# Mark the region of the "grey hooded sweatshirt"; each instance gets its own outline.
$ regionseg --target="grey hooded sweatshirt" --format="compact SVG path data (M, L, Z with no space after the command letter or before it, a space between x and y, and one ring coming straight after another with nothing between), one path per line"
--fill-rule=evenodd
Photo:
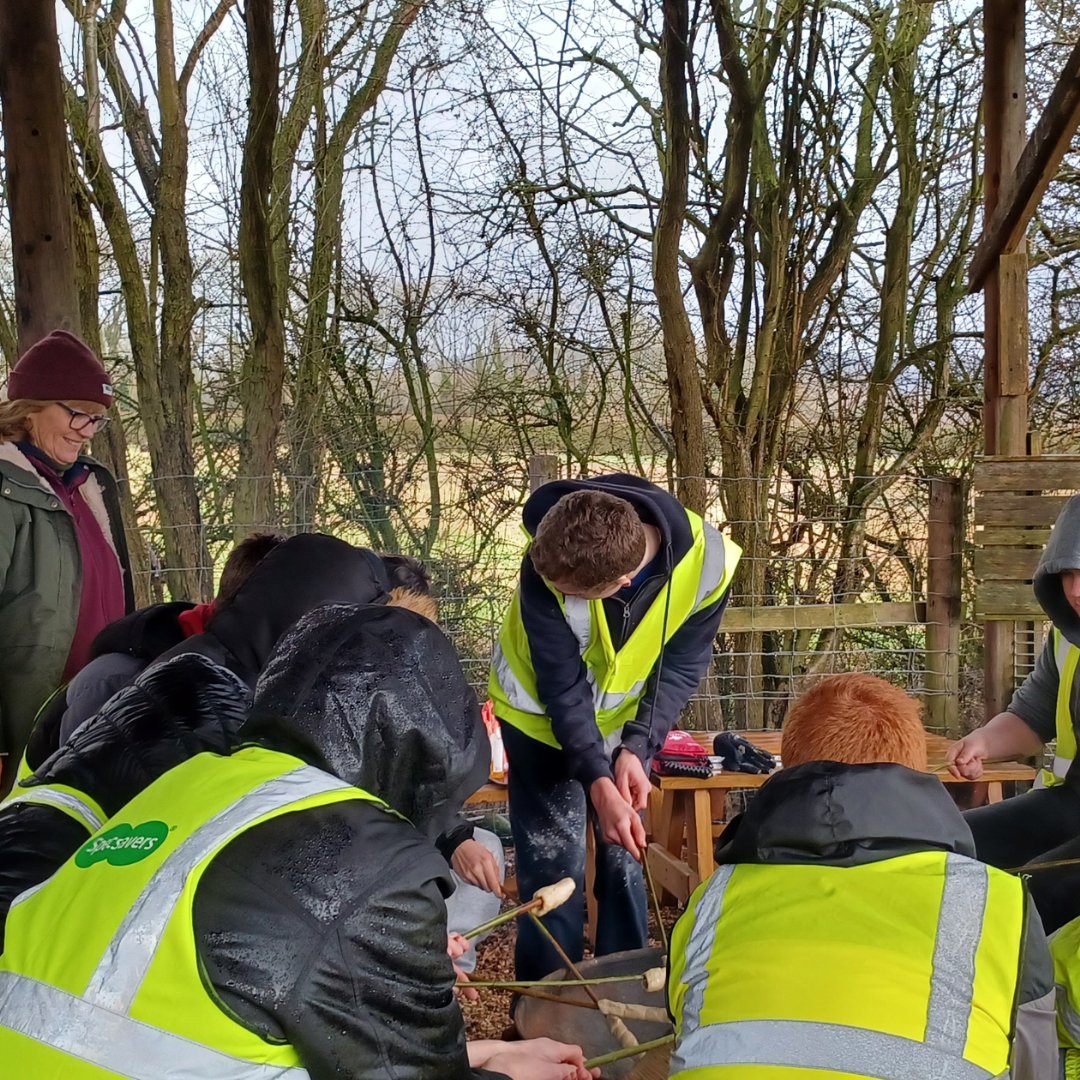
M1080 568L1080 494L1068 500L1056 521L1033 578L1033 592L1040 605L1053 624L1071 644L1080 647L1080 617L1067 602L1060 578L1064 571ZM1053 634L1049 636L1032 672L1014 694L1008 711L1018 716L1046 743L1055 737L1055 716L1059 677ZM1072 686L1071 709L1074 725L1080 720L1080 678Z

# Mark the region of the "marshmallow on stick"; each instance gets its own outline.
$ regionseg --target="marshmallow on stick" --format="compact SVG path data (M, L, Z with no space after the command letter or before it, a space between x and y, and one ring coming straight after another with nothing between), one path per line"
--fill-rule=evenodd
M540 916L547 915L561 906L574 894L576 887L574 880L568 877L536 890L532 899L526 903L498 915L492 919L466 932L463 936L468 939L472 939L493 929L498 926L519 916L531 913Z

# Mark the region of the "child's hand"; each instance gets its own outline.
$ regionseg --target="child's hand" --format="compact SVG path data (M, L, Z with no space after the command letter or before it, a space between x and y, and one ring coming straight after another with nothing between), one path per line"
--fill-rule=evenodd
M499 897L503 896L499 867L494 855L481 843L471 838L461 843L456 849L451 857L451 867L464 880L475 886L490 892Z

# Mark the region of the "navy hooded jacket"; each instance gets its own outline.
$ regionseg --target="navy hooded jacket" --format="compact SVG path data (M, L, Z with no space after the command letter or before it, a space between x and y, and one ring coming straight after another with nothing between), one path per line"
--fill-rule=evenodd
M568 758L575 776L587 787L599 777L612 777L612 766L595 720L592 693L577 639L567 623L556 598L535 569L527 552L520 571L520 609L533 660L539 700L546 706L554 734ZM673 496L645 479L627 474L616 474L585 480L559 480L541 486L525 503L522 522L533 536L545 514L565 495L578 490L599 490L631 502L642 521L661 530L661 548L650 573L627 598L621 595L602 601L616 650L627 640L670 577L672 568L688 553L694 540L684 508ZM647 768L708 668L714 642L728 597L727 591L715 603L693 614L672 636L650 678L635 718L623 726L621 746L636 754Z

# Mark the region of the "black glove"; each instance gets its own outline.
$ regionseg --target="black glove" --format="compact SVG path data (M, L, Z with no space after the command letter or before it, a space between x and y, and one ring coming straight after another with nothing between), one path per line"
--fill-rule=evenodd
M772 772L776 765L773 755L757 747L748 740L732 732L724 732L715 736L713 744L714 755L723 758L723 768L728 771L738 771L746 773L761 774Z

